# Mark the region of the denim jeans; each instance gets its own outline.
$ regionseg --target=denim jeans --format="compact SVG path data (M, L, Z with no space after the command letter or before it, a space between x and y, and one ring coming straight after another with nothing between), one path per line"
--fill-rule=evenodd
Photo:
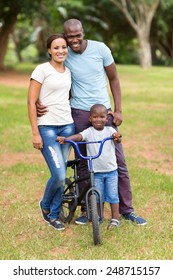
M108 172L106 172L94 173L94 182L96 189L100 191L101 197L103 203L106 202L113 204L117 204L119 203L118 190L118 171L116 170Z
M46 210L50 211L49 216L51 220L57 219L59 215L61 209L62 201L62 196L64 189L66 173L66 166L71 147L70 143L62 145L56 141L57 136L63 136L67 137L74 134L74 124L58 126L39 126L39 131L43 141L43 146L42 153L44 157L50 171L51 176L47 182L43 197L41 203L41 207Z

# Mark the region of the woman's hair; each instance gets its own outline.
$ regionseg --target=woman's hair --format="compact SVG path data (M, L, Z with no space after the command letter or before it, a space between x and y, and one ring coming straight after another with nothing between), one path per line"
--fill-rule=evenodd
M65 40L67 44L67 42L66 38L64 34L65 33L56 33L58 34L53 34L48 37L47 40L47 46L46 44L48 50L49 49L51 48L52 41L54 41L56 39L61 38ZM49 56L51 56L50 53Z

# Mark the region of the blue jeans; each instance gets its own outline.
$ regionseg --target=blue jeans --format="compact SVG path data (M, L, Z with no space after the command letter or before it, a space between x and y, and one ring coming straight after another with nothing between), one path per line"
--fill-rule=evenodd
M56 141L57 136L63 136L67 137L74 134L74 124L58 126L39 126L39 131L43 141L43 147L42 152L51 174L51 176L47 182L44 194L41 203L41 207L46 210L50 211L49 216L51 220L57 219L59 215L61 209L62 201L62 195L64 190L66 173L66 166L71 147L71 145L69 144L60 145L60 143Z
M118 188L118 172L117 170L113 170L115 171L107 172L94 173L94 182L96 189L100 191L101 197L103 203L106 202L113 204L117 204L119 203Z

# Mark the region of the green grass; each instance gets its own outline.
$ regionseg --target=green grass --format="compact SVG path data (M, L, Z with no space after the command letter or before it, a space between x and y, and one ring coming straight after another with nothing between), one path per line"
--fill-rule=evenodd
M122 90L123 112L124 121L119 129L123 135L123 145L130 176L133 193L133 205L136 212L148 220L148 224L142 227L136 226L129 222L121 220L121 227L113 231L107 231L108 219L101 225L102 246L94 246L92 239L92 228L90 224L83 226L78 226L73 223L66 225L66 231L58 232L49 227L42 219L38 205L44 190L45 183L49 175L46 165L37 151L32 148L30 127L28 119L26 102L27 88L21 88L0 85L0 154L1 164L0 169L1 177L0 208L1 224L0 247L0 260L19 260L44 259L51 260L55 259L62 260L76 259L95 260L165 260L172 259L173 234L172 229L173 220L172 216L173 208L173 161L172 157L173 153L173 117L172 68L153 67L149 70L143 70L136 66L118 66ZM23 71L29 74L34 65L17 66L17 71ZM78 209L76 216L80 213Z

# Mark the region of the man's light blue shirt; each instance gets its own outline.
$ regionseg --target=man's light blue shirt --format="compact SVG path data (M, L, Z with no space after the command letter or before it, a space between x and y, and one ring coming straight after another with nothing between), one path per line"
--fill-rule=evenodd
M111 108L110 99L109 94L107 88L107 82L105 69L104 67L111 65L114 61L110 50L104 43L90 40L88 40L87 48L85 50L82 54L76 53L69 49L68 57L64 64L71 70L72 77L71 98L71 107L77 109L89 111L92 105L97 104L101 104L105 105L107 109Z

